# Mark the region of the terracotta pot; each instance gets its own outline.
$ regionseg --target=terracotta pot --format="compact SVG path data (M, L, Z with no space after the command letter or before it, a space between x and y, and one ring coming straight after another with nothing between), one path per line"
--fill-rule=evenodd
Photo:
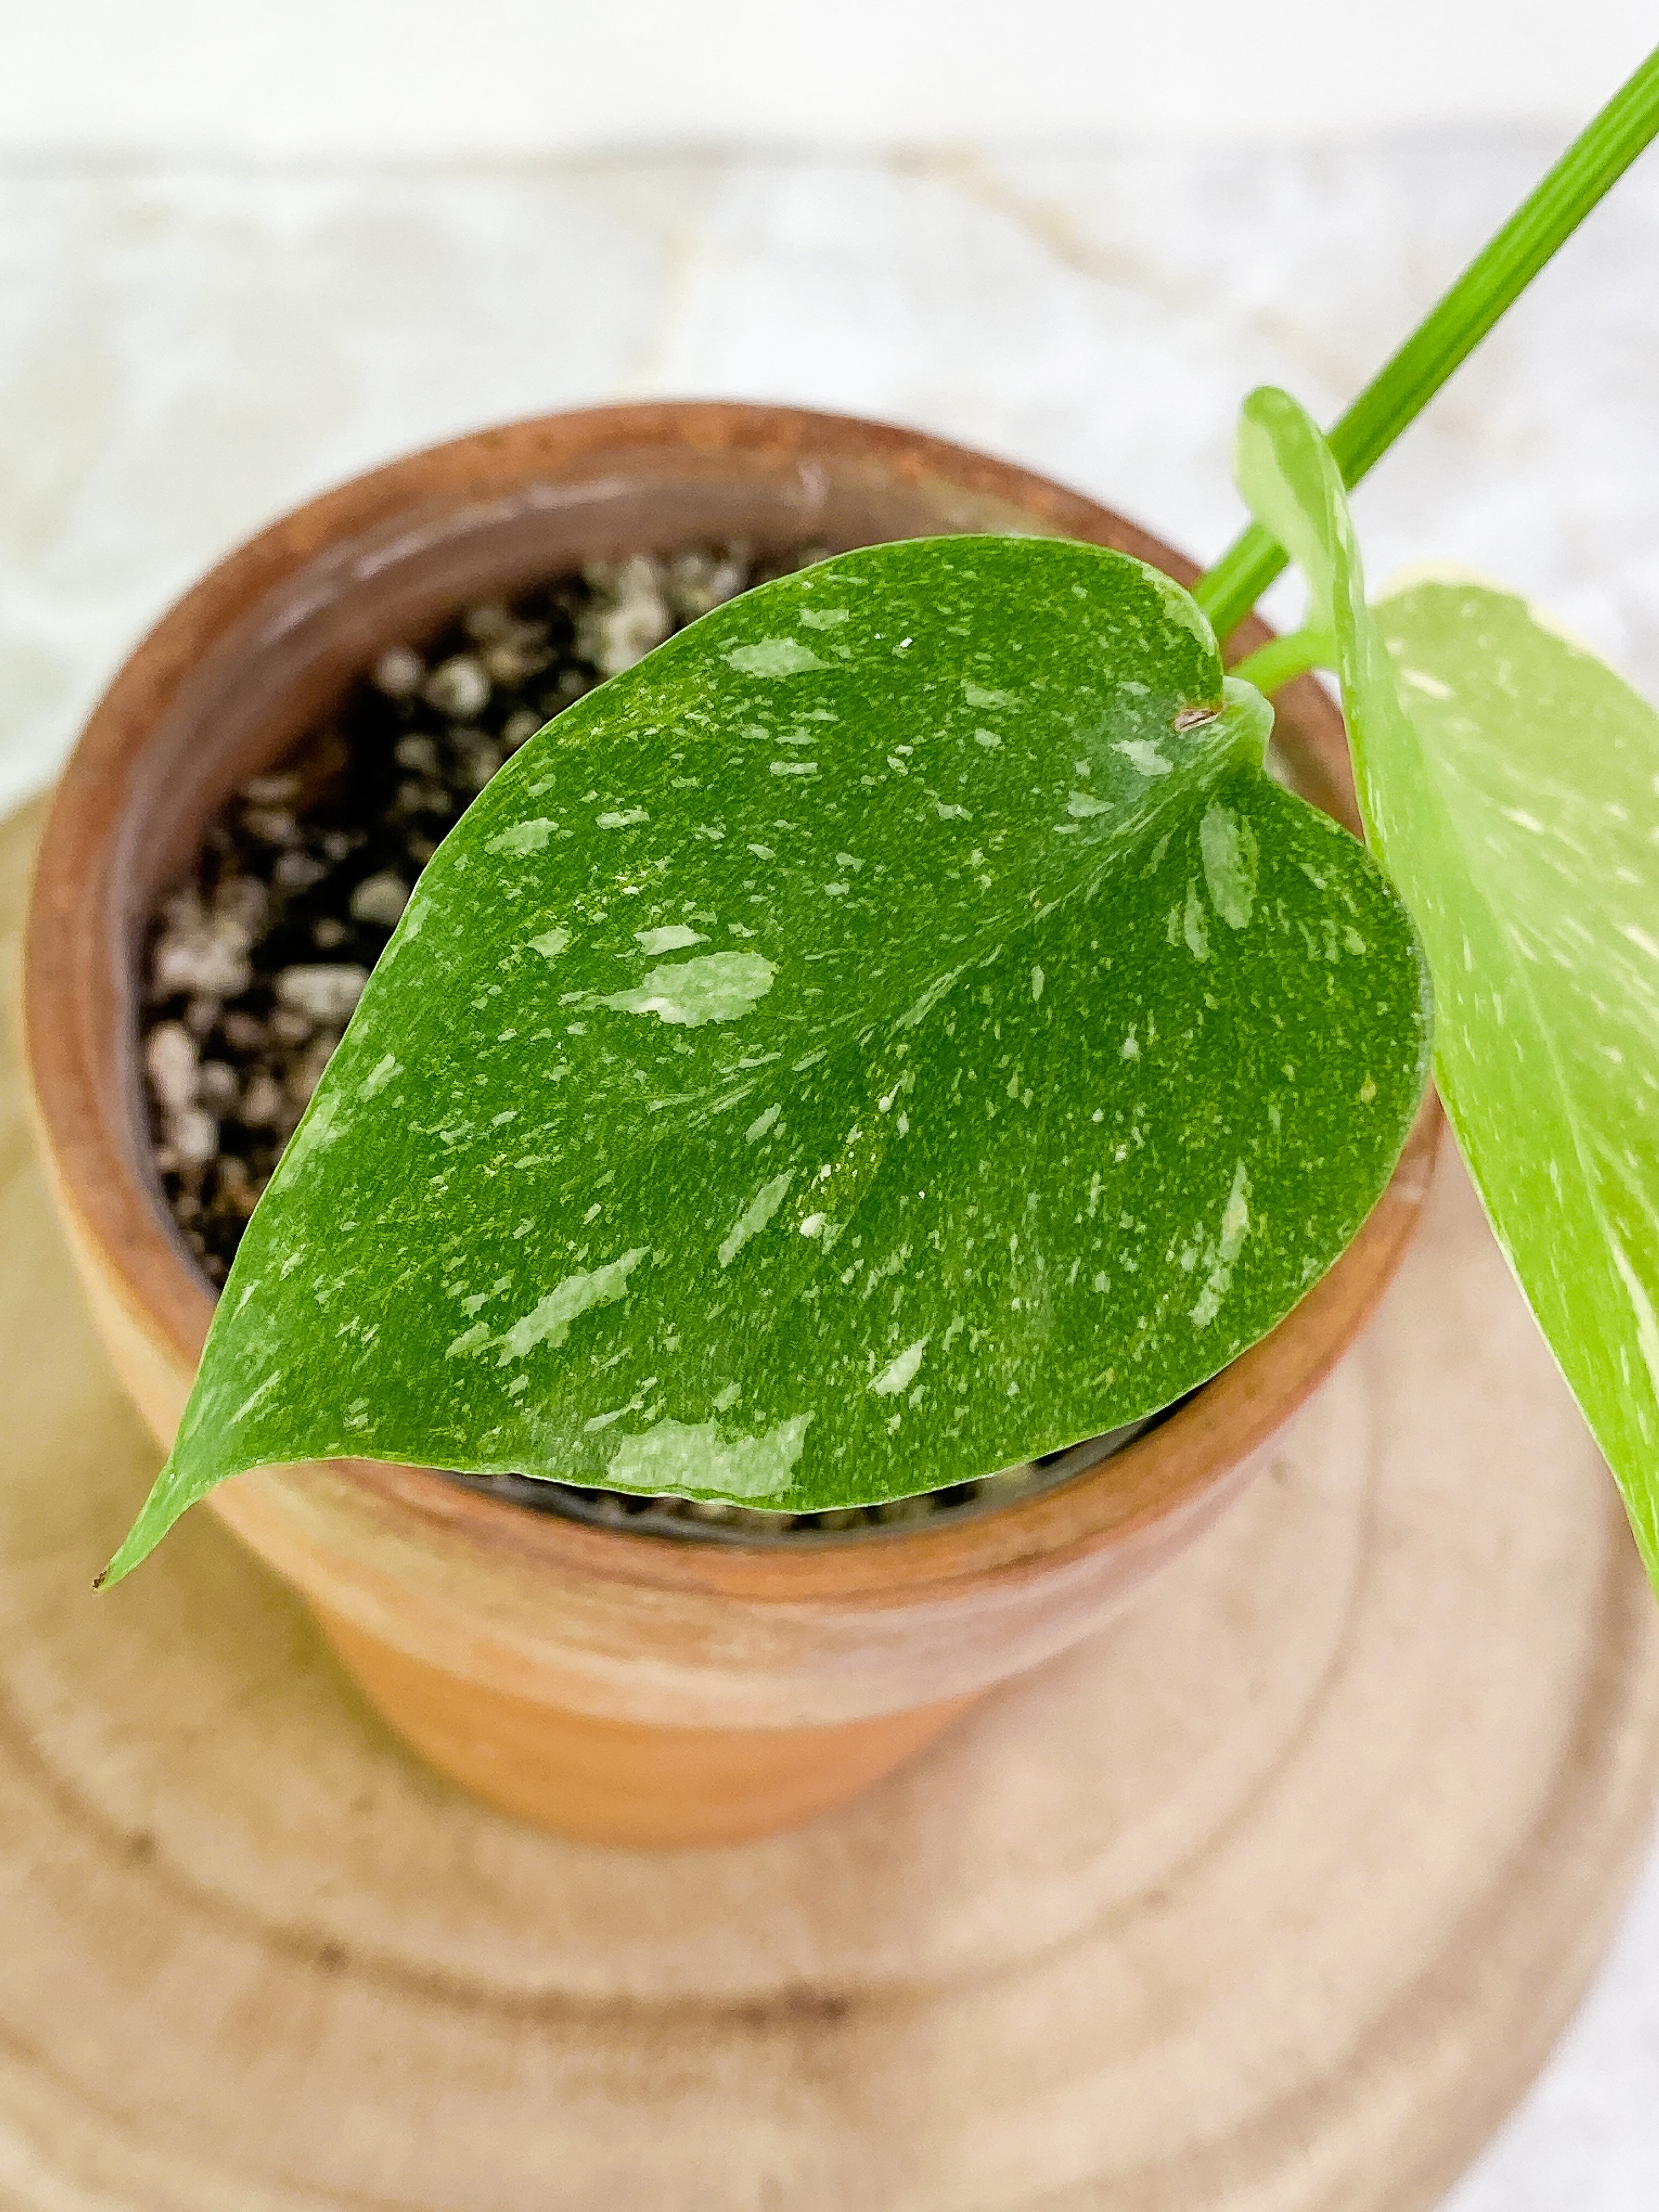
M1274 1436L1357 1333L1415 1225L1440 1127L1428 1108L1389 1188L1348 1252L1278 1330L1126 1451L1053 1488L986 1512L779 1547L651 1536L531 1510L426 1471L343 1461L258 1473L220 1487L210 1509L304 1595L347 1666L396 1729L464 1786L536 1822L590 1838L701 1844L775 1830L847 1799L931 1739L964 1705L1080 1638L1212 1520L1271 1453ZM208 1328L213 1294L171 1225L148 1154L137 1046L137 953L156 894L185 871L205 822L240 781L277 759L387 642L433 632L466 597L513 592L589 559L742 537L764 550L971 529L1055 532L1125 549L1189 581L1193 565L1111 512L1020 470L913 433L792 410L664 404L555 416L478 434L375 471L284 518L214 569L141 644L92 718L55 798L39 860L27 950L27 1026L39 1121L64 1224L110 1355L159 1439L171 1439ZM1280 695L1280 743L1308 795L1352 822L1340 717L1310 680Z

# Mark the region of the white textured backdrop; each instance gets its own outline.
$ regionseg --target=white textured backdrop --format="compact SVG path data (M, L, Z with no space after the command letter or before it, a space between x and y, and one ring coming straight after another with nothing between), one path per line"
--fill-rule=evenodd
M106 153L506 155L735 142L757 145L927 143L1013 134L1274 140L1436 123L1577 123L1604 99L1659 36L1650 0L836 0L829 7L799 0L284 0L281 7L199 0L6 0L0 6L0 148Z
M1473 146L1425 137L1367 150L1098 155L1030 153L805 161L599 162L475 173L0 173L0 805L49 775L119 653L213 556L295 499L398 451L495 418L625 395L686 392L787 399L902 419L1013 456L1127 508L1201 557L1217 553L1239 517L1225 466L1236 402L1255 381L1282 380L1328 419L1537 173L1547 146L1517 137ZM1372 574L1428 556L1458 558L1524 586L1659 696L1659 150L1623 185L1358 495Z
M274 513L350 471L489 419L618 396L694 392L794 400L899 418L1013 456L1121 506L1202 557L1217 552L1238 519L1224 465L1236 400L1254 381L1282 380L1328 418L1540 169L1554 140L1438 135L1299 151L941 155L800 160L601 161L441 172L55 167L0 171L0 805L44 781L121 652L203 565ZM1526 587L1659 695L1659 154L1633 174L1358 496L1373 573L1423 556L1458 557ZM1528 2106L1452 2199L1455 2212L1650 2212L1659 2201L1659 1874L1654 1875L1589 2005Z

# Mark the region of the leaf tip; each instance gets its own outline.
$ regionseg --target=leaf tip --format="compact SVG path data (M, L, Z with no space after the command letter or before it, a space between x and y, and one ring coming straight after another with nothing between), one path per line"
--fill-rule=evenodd
M150 1554L183 1513L203 1492L202 1486L186 1486L179 1480L171 1456L161 1471L141 1510L110 1560L94 1579L94 1590L101 1591L120 1582Z
M109 1561L93 1579L92 1587L94 1593L101 1593L123 1580L153 1547L149 1542L135 1541L138 1535L140 1524L135 1524Z

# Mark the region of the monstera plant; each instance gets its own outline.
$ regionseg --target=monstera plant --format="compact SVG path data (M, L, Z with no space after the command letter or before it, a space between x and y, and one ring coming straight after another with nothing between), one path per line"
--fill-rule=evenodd
M1341 1253L1389 1180L1432 1068L1496 1231L1625 1492L1650 1567L1659 1559L1659 716L1547 618L1492 584L1430 575L1367 601L1345 495L1659 126L1659 56L1618 95L1326 441L1292 399L1266 390L1244 404L1237 475L1257 524L1193 594L1127 555L1058 540L966 536L846 553L723 605L559 716L492 781L433 858L240 1248L173 1450L109 1576L125 1574L196 1498L240 1470L337 1454L811 1511L947 1486L1155 1413L1269 1331ZM1273 689L1315 665L1340 677L1369 850L1268 773ZM1309 585L1307 624L1227 676L1219 646L1288 555Z

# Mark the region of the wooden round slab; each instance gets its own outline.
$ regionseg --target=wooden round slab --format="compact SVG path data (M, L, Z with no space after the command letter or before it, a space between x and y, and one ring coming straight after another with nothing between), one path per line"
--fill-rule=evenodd
M152 1475L156 1456L113 1386L82 1315L32 1157L9 1048L0 1145L0 2203L48 2212L1404 2212L1430 2205L1528 2080L1589 1975L1643 1848L1659 1767L1659 1626L1612 1492L1453 1162L1380 1319L1289 1436L1276 1469L1113 1628L961 1723L933 1753L847 1812L791 1837L724 1852L656 1856L562 1844L483 1810L417 1766L367 1714L293 1601L200 1514L116 1593L89 1589ZM0 832L0 924L15 937L30 823Z

